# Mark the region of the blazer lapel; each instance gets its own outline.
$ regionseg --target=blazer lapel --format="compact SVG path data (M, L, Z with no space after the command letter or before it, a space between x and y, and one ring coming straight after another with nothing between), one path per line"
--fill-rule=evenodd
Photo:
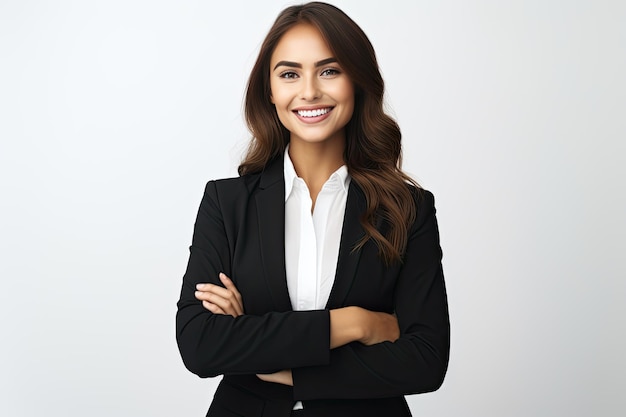
M255 197L257 206L260 245L264 275L275 307L277 311L288 311L292 309L286 281L284 236L285 232L284 220L285 216L285 201L284 179L282 159L278 158L274 162L269 164L266 169L261 175L258 193Z
M292 310L286 279L284 233L285 201L284 179L282 159L278 158L275 162L271 163L261 175L258 194L255 196L257 207L259 234L264 275L275 307L277 311L287 311ZM351 180L347 198L335 278L326 308L331 309L343 307L354 280L360 256L361 250L353 251L354 247L365 234L359 220L366 207L365 198L361 189Z
M358 263L360 258L361 250L353 251L353 249L358 242L365 234L364 230L360 223L360 217L365 212L366 206L365 197L359 187L351 180L348 193L341 237L335 280L326 307L328 309L332 309L339 308L344 306L344 301L350 290L355 276Z

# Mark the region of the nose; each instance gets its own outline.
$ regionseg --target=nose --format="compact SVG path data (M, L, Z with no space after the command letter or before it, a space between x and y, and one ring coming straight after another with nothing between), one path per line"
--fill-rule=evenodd
M314 76L309 77L303 77L302 88L300 95L301 99L307 101L312 101L318 99L320 96L319 86L317 78Z

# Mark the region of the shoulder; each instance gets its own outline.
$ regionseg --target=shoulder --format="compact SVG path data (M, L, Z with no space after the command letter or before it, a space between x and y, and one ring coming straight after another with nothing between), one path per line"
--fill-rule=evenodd
M420 207L425 207L434 206L435 197L431 191L424 189L420 187L416 187L412 185L409 185L417 207L419 212Z
M418 212L422 209L434 206L434 196L432 192L423 188L416 184L412 183L405 183L413 199L415 205Z
M414 225L417 226L421 225L430 218L434 216L436 211L435 206L435 198L432 192L412 184L408 184L416 209L416 215Z
M250 174L239 177L226 178L211 180L207 182L204 193L205 197L215 201L216 202L224 202L238 200L242 198L246 198L254 192L258 185L260 174Z
M223 193L242 192L240 190L253 189L258 182L261 174L247 174L239 177L225 178L212 180L207 183L207 187L214 187L218 192Z
M240 202L249 198L259 190L283 180L283 170L281 161L273 160L267 165L263 171L259 172L246 174L238 177L226 178L209 181L206 185L205 190L205 196L217 201L230 202Z

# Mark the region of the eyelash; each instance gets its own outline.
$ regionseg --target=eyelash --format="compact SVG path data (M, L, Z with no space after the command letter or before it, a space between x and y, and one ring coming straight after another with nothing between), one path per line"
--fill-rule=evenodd
M280 73L279 77L281 78L288 79L293 79L297 77L297 75L295 72L291 71L287 71Z
M331 74L326 74L331 76L340 74L340 72L338 69L334 68L326 68L328 69L324 69L321 74L324 75L324 73L329 72L331 72Z
M323 70L322 70L320 74L320 75L325 76L333 76L338 75L342 72L338 69L334 68L327 68ZM280 79L281 78L290 80L298 77L298 73L288 70L290 71L285 71L279 74Z

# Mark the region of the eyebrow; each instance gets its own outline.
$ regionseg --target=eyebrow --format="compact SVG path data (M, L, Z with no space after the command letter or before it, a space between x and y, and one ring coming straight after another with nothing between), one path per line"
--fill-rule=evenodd
M303 67L301 63L294 62L290 61L280 61L275 65L274 70L280 66L285 66L290 67L301 68ZM314 64L316 68L330 63L337 62L337 59L333 57L329 58L327 58L319 61Z

